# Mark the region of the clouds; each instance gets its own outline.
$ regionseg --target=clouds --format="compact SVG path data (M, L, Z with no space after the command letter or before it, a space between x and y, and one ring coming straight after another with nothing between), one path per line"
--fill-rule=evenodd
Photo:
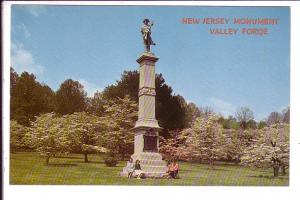
M236 107L236 106L230 103L220 99L213 97L212 96L209 100L210 103L214 110L221 113L224 116L228 117L230 115L234 115L237 108Z
M20 36L25 38L26 39L30 38L31 37L31 33L28 28L24 23L19 23L21 24L13 24L12 26L12 30L13 36L17 34L21 35Z
M30 14L34 17L38 17L42 14L46 12L46 7L42 5L29 5L31 6L26 6L27 9Z
M23 23L19 24L17 27L17 31L21 31L26 39L30 37L31 35L30 31L29 30L25 24Z
M21 43L13 43L12 41L11 48L11 66L19 73L23 73L21 72L26 71L32 73L33 73L36 75L42 75L44 72L45 67L42 64L38 63L29 50L25 49L24 45Z
M37 78L43 75L44 75L45 69L44 65L40 64L34 57L30 50L26 49L23 44L24 43L12 42L11 45L11 66L19 73L26 71L34 74L38 77ZM95 84L90 82L85 79L81 78L77 79L78 78L73 78L73 80L77 80L83 85L86 92L89 97L93 97L95 92L97 91L101 91L104 89L99 87Z
M97 91L101 91L104 89L102 88L96 87L98 86L92 83L87 81L88 80L82 79L77 80L84 86L85 91L87 91L87 96L89 97L93 97L95 92Z

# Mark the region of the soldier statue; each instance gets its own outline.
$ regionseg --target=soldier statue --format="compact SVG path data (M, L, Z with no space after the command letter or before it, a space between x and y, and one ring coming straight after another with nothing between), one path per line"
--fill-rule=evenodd
M143 22L143 24L141 28L141 32L142 34L145 47L145 51L148 52L150 52L150 45L156 45L153 41L151 37L151 27L153 26L153 22L151 22L151 24L149 19L144 19Z

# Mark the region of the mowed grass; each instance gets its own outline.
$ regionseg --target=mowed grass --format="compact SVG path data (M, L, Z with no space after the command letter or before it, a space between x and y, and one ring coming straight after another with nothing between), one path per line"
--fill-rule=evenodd
M120 177L119 174L125 165L125 161L121 162L115 167L107 167L104 162L103 156L95 155L89 155L89 163L84 163L83 155L77 154L73 154L63 157L50 159L50 165L45 166L45 160L36 153L21 152L23 153L15 153L10 155L10 184L48 185L160 185L215 186L219 185L222 186L288 186L289 182L288 175L273 178L272 169L264 170L258 169L254 169L236 165L216 165L213 169L209 169L208 165L195 163L179 162L180 166L180 179L129 179L125 177Z

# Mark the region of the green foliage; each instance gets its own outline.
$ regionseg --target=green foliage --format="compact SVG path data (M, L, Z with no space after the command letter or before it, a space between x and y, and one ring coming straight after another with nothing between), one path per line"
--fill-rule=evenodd
M252 130L257 129L257 125L256 121L252 119L253 120L249 120L246 125L246 128L249 129L254 129Z
M181 129L185 128L189 126L189 122L187 120L187 104L185 100L182 96L178 95L173 95L168 99L160 98L162 97L157 95L157 101L156 103L158 108L157 109L157 118L159 121L160 125L164 128L171 130Z
M224 159L228 161L230 161L239 162L242 155L243 155L243 151L244 147L243 143L239 137L238 131L234 129L225 129L223 130L223 134L225 137L225 141L224 141L222 146L221 147L225 155Z
M260 121L257 126L259 130L260 129L261 129L267 126L267 123L264 121Z
M241 109L240 107L236 113L236 118L239 123L240 123L240 127L243 129L246 129L247 128L247 124L249 121L254 119L254 116L252 110L251 110L247 107L241 107Z
M24 72L19 76L11 67L11 86L11 127L10 144L12 152L27 148L33 148L46 158L46 163L49 162L50 157L71 152L77 152L85 155L85 161L88 162L87 155L93 153L109 153L108 162L125 158L125 156L133 153L134 135L132 129L137 119L137 110L139 75L138 71L126 71L122 74L122 78L114 85L108 86L104 91L95 93L94 98L87 98L83 87L79 82L69 79L62 83L56 94L47 86L38 82L33 74ZM195 104L186 102L182 96L173 94L172 88L166 84L164 79L160 73L156 78L156 116L160 124L170 136L161 138L160 152L169 158L174 157L181 160L208 160L212 166L215 160L238 161L242 160L244 165L264 168L270 166L277 170L278 166L284 169L289 166L289 126L290 108L285 109L282 113L271 112L268 121L269 125L264 121L257 123L253 118L253 113L249 108L241 107L236 114L236 118L230 116L226 118L214 115L212 109L207 107L200 110ZM62 115L48 113L55 110ZM28 128L31 122L32 127Z
M103 97L108 100L116 98L116 97L123 98L127 95L129 95L131 99L137 102L138 100L139 80L139 75L138 71L134 70L135 71L124 71L122 75L121 76L121 80L118 80L115 85L110 85L105 88L103 92Z
M116 158L112 156L109 156L105 158L105 162L106 166L110 167L114 167L118 164L118 160Z
M132 129L134 125L137 120L137 106L136 102L131 100L128 95L123 98L118 98L108 101L104 106L105 111L102 119L107 125L108 129L104 132L105 143L104 147L108 148L114 156L120 155L122 160L126 156L124 155L133 153L134 137L134 133Z
M54 107L54 92L48 86L40 84L36 79L35 75L23 72L19 77L16 72L11 68L11 100L10 104L11 108L11 119L15 120L19 123L26 126L30 126L30 121L34 121L36 116L40 114L40 113L44 113L53 111Z
M87 104L86 111L91 114L99 116L102 116L104 112L104 106L106 102L106 101L103 97L103 96L102 92L99 92L97 91L92 98L88 97L87 100Z
M166 84L162 74L158 74L155 79L156 91L156 117L160 125L167 130L168 129L174 130L175 129L181 129L188 126L190 118L186 116L187 110L187 104L184 99L184 98L179 95L173 95L172 93L173 91L171 87ZM123 98L128 94L133 101L138 102L139 77L139 73L135 70L136 71L126 71L122 74L121 79L116 84L106 87L103 92L103 99L110 100L118 97Z
M237 130L239 128L239 124L236 119L237 118L231 117L233 116L228 116L228 118L220 117L218 121L221 125L222 123L222 127L225 129L233 129Z
M201 112L199 108L195 105L197 104L192 103L188 103L186 107L186 122L185 127L191 127L194 122L196 119L197 118L201 116Z
M15 120L11 120L10 123L10 151L13 152L14 152L25 149L27 146L24 140L24 138L28 131L28 128L20 124L16 121Z
M86 106L86 98L87 94L84 90L84 87L77 81L75 81L71 79L67 79L67 80L63 82L60 86L60 87L56 93L55 100L56 98L56 109L58 113L63 114L71 114L75 112L81 112L85 110Z

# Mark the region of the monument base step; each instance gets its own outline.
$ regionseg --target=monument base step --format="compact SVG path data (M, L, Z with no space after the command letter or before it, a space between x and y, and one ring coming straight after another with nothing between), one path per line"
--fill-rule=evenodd
M159 153L147 152L142 152L144 153L134 154L130 157L132 158L134 163L138 160L140 161L141 168L145 177L150 178L161 178L165 176L167 171L167 164L163 159L162 161L162 157ZM128 171L127 167L124 167L122 172L119 175L127 177L128 175Z

